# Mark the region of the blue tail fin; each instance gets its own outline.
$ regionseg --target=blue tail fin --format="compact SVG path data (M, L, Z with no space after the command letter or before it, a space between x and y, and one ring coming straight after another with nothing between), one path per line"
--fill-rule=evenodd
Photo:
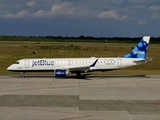
M144 36L143 38L131 52L132 53L130 53L126 55L122 57L124 58L146 58L146 53L147 55L148 48L150 37L151 36Z

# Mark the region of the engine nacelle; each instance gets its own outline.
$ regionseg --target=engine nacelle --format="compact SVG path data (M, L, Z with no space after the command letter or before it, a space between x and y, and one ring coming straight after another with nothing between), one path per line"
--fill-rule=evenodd
M56 69L54 72L55 77L67 77L65 76L69 75L69 71L68 70Z

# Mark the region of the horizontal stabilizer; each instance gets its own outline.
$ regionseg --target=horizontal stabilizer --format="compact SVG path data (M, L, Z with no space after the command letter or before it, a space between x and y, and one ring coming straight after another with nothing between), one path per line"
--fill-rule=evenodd
M138 64L139 63L147 63L152 61L152 59L151 59L147 58L149 59L139 60L135 60L134 62Z

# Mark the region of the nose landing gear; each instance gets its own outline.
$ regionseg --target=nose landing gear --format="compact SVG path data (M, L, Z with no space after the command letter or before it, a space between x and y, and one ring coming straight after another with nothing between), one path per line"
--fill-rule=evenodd
M25 72L21 72L23 78L25 78Z

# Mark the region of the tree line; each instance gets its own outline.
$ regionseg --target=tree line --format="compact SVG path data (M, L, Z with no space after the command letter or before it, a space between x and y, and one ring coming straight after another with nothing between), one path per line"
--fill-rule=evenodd
M133 42L133 43L137 42L141 39L143 38L141 37L101 37L85 36L82 35L78 37L59 36L8 36L2 35L4 36L0 36L0 41L31 41L48 42L113 42L111 43L116 42ZM151 37L151 43L160 43L160 37Z

